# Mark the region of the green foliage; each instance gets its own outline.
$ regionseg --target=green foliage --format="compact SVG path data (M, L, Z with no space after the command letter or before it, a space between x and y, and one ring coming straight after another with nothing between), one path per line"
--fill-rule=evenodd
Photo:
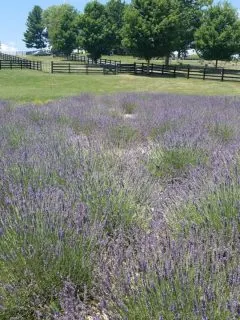
M210 135L211 135L216 138L221 142L226 143L230 141L234 136L234 132L233 128L232 128L225 124L217 123L214 125L209 127L209 131Z
M108 20L110 31L111 29L111 50L115 52L113 53L120 54L125 51L124 50L121 43L122 39L121 34L121 30L123 26L123 16L126 5L125 4L122 0L109 0L106 4L105 8L106 12L107 22Z
M36 108L35 110L31 110L29 114L29 118L34 122L38 123L39 124L43 122L48 120L48 116L49 115L45 114Z
M92 155L88 160L83 181L81 188L81 199L86 205L89 210L89 215L92 223L96 222L101 225L108 234L112 234L115 230L119 229L129 230L134 227L146 228L148 223L146 194L142 194L142 189L135 190L127 179L119 175L116 164L119 160L110 152L104 153L106 154Z
M110 127L109 133L111 142L115 145L121 148L123 148L127 146L129 144L140 139L140 134L138 130L130 126L124 125L118 125L111 128Z
M130 103L126 102L122 104L122 107L125 114L133 114L137 107L136 104L132 103Z
M156 320L164 319L169 320L175 320L177 315L179 319L184 319L199 320L204 318L198 316L202 309L207 316L206 318L220 320L222 319L227 320L231 318L231 314L230 310L222 310L218 308L218 304L225 304L229 298L229 286L225 271L220 270L212 275L210 270L211 266L210 258L210 253L202 266L189 265L189 255L181 256L181 262L173 267L173 271L168 270L164 271L170 275L168 276L154 273L143 276L136 285L136 289L131 291L129 295L125 297L122 305L116 307L122 318L132 320L138 319L147 320L151 319ZM238 262L236 256L231 263L227 262L229 267L236 266ZM199 269L201 269L201 283L197 280L199 275ZM211 287L207 285L211 277ZM209 293L203 289L209 287ZM209 298L211 292L214 299ZM206 242L206 238L202 241Z
M10 166L8 170L8 173L11 178L16 184L21 185L22 188L26 191L27 191L28 187L33 186L39 186L37 187L42 188L46 187L46 185L51 186L64 185L66 184L66 180L60 176L56 170L52 170L51 172L46 172L46 169L38 167L34 165L30 166L29 164L19 165L20 164L15 164L11 166Z
M107 19L106 13L104 5L100 4L98 1L94 0L94 1L90 2L86 5L84 10L84 14L80 15L79 19L79 23L80 31L78 39L80 46L86 50L87 50L91 57L95 61L100 58L102 54L106 54L110 52L112 47L112 33L111 28Z
M68 4L64 4L62 5L57 5L49 7L45 10L43 15L44 17L44 22L47 28L48 32L49 42L52 48L52 52L58 53L62 53L68 55L72 53L73 49L77 48L78 23L77 24L78 17L78 13L76 9L72 6Z
M175 124L176 125L174 121L167 121L158 126L151 128L150 133L149 135L151 139L156 140L154 139L162 138L163 135L168 131L174 128Z
M164 178L174 178L185 173L188 168L197 166L199 164L206 162L207 156L200 150L188 148L175 148L167 150L161 149L155 149L149 156L147 164L148 169L152 175L157 177Z
M179 24L179 14L178 9L174 0L133 0L131 4L126 8L124 16L124 23L122 31L123 43L124 47L130 50L131 53L136 56L141 57L148 61L154 57L160 57L171 54L169 53L174 50L176 45L175 43Z
M94 122L90 122L82 124L80 121L75 120L74 119L70 125L75 133L76 134L84 134L88 136L89 135L93 132L96 127L96 124Z
M234 53L239 53L240 49L240 21L238 15L237 10L232 7L229 3L225 2L222 4L220 3L216 5L212 6L204 12L202 23L200 27L195 34L195 45L199 56L207 60L216 60L216 67L218 60L229 60Z
M27 28L26 32L24 33L24 37L23 41L26 43L26 47L29 48L34 48L38 49L47 47L46 46L46 40L47 35L45 31L45 27L43 23L43 19L42 14L43 16L43 11L40 6L36 5L30 13L29 13L26 24Z
M201 19L204 11L208 5L212 4L212 0L192 0L188 1L182 0L178 0L177 3L178 8L180 17L179 26L177 31L178 35L176 38L176 47L179 53L185 53L187 49L192 46L194 39L194 34L196 30L200 27L201 23Z
M240 191L238 183L236 181L232 181L232 183L220 185L216 190L212 191L207 195L194 204L190 202L185 206L183 208L179 208L169 219L169 223L173 230L177 231L181 230L183 225L186 232L189 232L190 228L194 225L201 228L205 228L207 227L217 231L225 230L225 235L230 235L232 231L231 221L235 221L238 217L239 213L239 209Z
M69 230L62 224L60 217L51 222L45 215L40 213L27 218L20 217L16 208L13 207L14 217L8 219L9 228L5 228L0 239L1 260L0 265L1 272L0 277L1 286L0 293L4 308L0 310L1 319L9 319L14 316L18 315L19 319L34 319L35 312L45 305L49 306L54 304L56 309L58 305L58 293L62 286L64 281L73 281L78 287L79 293L83 292L83 286L91 284L91 266L89 261L90 253L93 248L90 242L84 240L82 236L74 233L73 230Z
M25 132L24 128L20 126L19 127L15 127L11 125L9 125L2 129L0 132L1 133L5 136L6 136L8 144L9 147L15 149L21 146L21 145L25 140L26 139Z

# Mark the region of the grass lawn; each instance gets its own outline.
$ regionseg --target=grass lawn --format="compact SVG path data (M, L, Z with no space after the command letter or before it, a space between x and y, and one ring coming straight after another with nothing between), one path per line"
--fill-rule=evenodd
M216 81L189 79L190 80L179 78L174 79L168 78L152 78L129 75L109 75L105 76L101 75L87 75L51 74L44 73L27 70L0 70L0 99L9 100L20 102L24 102L43 103L47 101L57 99L62 97L78 95L82 93L93 93L98 94L122 92L161 92L194 95L240 95L240 84L233 82L223 82Z
M179 64L187 64L194 66L202 66L206 65L210 67L215 67L215 62L213 59L212 61L208 61L200 59L192 59L194 60L188 59L183 60L175 59L170 59L170 64L178 65ZM108 59L117 61L121 61L123 63L135 63L133 62L141 63L145 63L147 62L143 59L131 56L115 55L110 56L108 55L104 55L103 54L102 59ZM41 61L44 63L49 63L49 65L51 61L62 61L67 60L62 57L44 56L35 56L29 55L27 56L23 56L23 58L25 58L29 60ZM222 67L226 69L240 69L240 64L239 62L229 61L219 61L218 63L218 67L220 68ZM164 59L153 59L152 58L151 63L158 64L165 64Z

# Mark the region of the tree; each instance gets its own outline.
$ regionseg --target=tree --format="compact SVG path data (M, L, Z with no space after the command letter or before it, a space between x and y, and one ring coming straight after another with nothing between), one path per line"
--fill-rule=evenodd
M79 21L79 25L80 29L78 40L79 40L79 45L89 52L92 59L96 61L103 54L108 54L111 50L113 44L113 40L111 28L110 24L107 18L105 7L96 0L91 2L90 2L85 6L84 13L80 15Z
M49 40L49 42L52 48L52 52L57 53L62 53L68 55L72 53L73 49L77 48L78 24L78 13L76 9L72 6L68 4L64 4L62 5L58 5L52 6L46 9L43 14L44 18L44 22L47 28Z
M123 45L130 50L131 53L135 56L141 57L145 59L149 66L150 59L157 57L169 56L176 46L176 38L178 34L177 32L179 24L179 7L176 0L133 0L131 5L126 10L124 16L124 25L122 31L123 41Z
M111 32L111 48L115 53L120 54L124 52L124 48L122 46L122 41L121 30L123 26L123 19L124 11L126 7L125 3L120 0L109 0L106 4L105 8L110 34Z
M178 32L178 36L176 39L176 48L178 52L180 58L181 53L185 53L188 49L192 47L194 42L194 34L196 30L200 27L201 23L202 16L204 11L208 6L212 4L213 0L178 0L178 3L180 15Z
M210 7L204 14L202 24L195 34L195 43L197 51L199 56L207 60L216 60L216 68L219 60L230 60L232 55L239 52L240 48L240 21L238 17L238 12L229 3L225 2Z
M24 33L24 37L23 41L26 43L26 47L29 48L34 48L38 49L46 47L47 37L44 26L42 17L43 11L41 7L36 5L30 13L29 13L26 24L27 28L26 32Z

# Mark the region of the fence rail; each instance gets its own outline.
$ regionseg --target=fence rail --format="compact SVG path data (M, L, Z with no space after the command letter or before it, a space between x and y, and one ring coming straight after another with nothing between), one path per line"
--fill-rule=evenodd
M104 64L116 65L121 64L121 61L119 61L108 59L101 59L93 60L93 59L86 56L81 56L76 54L72 54L72 55L67 56L67 60L74 61L78 61L87 64L95 64L106 65Z
M170 65L168 66L164 65L152 64L148 65L144 63L136 63L132 64L122 64L118 65L118 73L127 73L139 75L155 76L163 77L161 76L170 77L184 77L188 79L193 78L206 80L206 79L210 80L231 81L240 81L240 70L227 69L221 68L214 68L194 66L188 66Z
M5 69L25 69L40 70L38 71L42 70L42 66L40 61L21 61L17 62L12 60L0 60L0 70Z
M114 65L107 65L91 64L87 64L81 65L83 64L66 63L54 62L52 60L51 65L51 73L80 73L91 74L95 73L102 74L117 74L118 70L118 67Z
M56 62L52 61L50 65L50 71L48 65L45 69L45 64L40 61L32 61L19 57L6 54L0 53L0 69L15 69L17 68L21 69L25 68L42 71L48 70L52 73L77 73L94 74L92 73L112 74L125 73L145 76L160 77L176 77L193 78L205 80L234 81L240 82L240 70L198 66L182 65L164 65L140 63L124 64L119 61L104 59L98 59L96 62L86 56L72 55L68 57L69 62Z
M32 61L15 56L10 55L8 54L0 53L0 70L3 69L30 69L35 70L42 71L42 62L40 61Z

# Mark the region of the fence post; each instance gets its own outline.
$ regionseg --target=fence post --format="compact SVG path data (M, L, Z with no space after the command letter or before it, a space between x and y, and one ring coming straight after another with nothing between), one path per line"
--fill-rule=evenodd
M142 63L142 68L141 72L143 75L144 71L144 63Z
M222 68L221 77L221 81L224 81L224 70L225 72L224 68Z
M162 65L162 75L164 75L164 67L166 66Z
M204 66L203 73L203 80L205 80L206 74L206 68Z
M173 74L174 78L176 78L176 68L178 67L174 66L174 76Z
M12 70L12 60L10 60L10 67Z
M52 74L54 70L54 66L53 63L55 62L51 61L51 72Z
M21 70L23 67L23 63L21 59Z
M86 64L86 74L88 74L88 64Z
M136 63L135 61L133 65L134 67L134 74L136 74Z
M72 72L71 71L71 64L69 62L68 67L68 73Z
M0 61L0 71L1 69L1 59Z
M188 67L187 72L187 79L191 78L190 77L190 67Z

